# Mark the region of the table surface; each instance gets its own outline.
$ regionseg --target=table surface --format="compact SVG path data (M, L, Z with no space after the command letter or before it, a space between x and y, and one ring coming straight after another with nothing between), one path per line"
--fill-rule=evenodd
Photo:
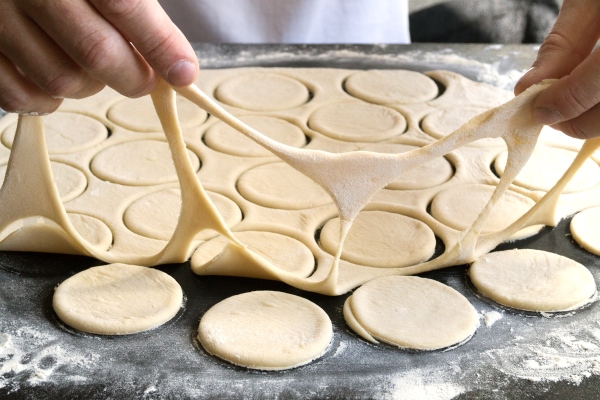
M479 297L470 286L463 265L423 275L447 284L464 294L482 315L482 324L470 342L449 351L410 352L383 345L372 345L358 338L345 324L341 308L347 296L329 297L301 291L279 282L239 278L195 276L187 263L159 267L180 282L186 297L185 306L172 321L154 330L134 335L103 337L76 332L61 324L52 311L51 301L54 288L70 275L102 262L85 257L58 255L3 252L0 258L0 397L41 399L48 398L263 398L348 398L467 399L600 398L600 309L596 303L575 312L549 315L510 311ZM253 290L278 290L302 296L321 306L331 318L334 326L334 339L327 353L314 363L291 370L278 372L258 372L236 367L211 357L198 346L195 335L199 319L210 307L225 298ZM439 45L370 46L195 45L203 68L222 68L248 66L367 68L450 69L471 78L509 88L530 65L537 49L531 46ZM600 276L600 259L579 248L569 236L568 223L566 219L555 228L546 228L530 239L501 245L501 249L526 247L553 251L569 257L590 268L597 281Z

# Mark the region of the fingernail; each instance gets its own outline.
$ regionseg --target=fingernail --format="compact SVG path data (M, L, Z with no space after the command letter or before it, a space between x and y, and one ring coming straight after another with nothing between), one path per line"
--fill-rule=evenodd
M538 107L533 110L533 118L536 123L547 125L552 125L559 122L563 121L564 119L559 112L548 108L542 107Z
M184 86L188 85L192 83L196 76L196 68L195 64L187 60L181 60L172 65L167 74L167 78L170 83L175 86Z

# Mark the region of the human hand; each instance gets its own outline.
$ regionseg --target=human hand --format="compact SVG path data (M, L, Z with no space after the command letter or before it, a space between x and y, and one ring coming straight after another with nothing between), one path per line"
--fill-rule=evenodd
M56 110L64 98L82 98L97 93L106 85L129 97L137 97L150 93L157 83L158 75L174 86L184 86L193 82L197 76L198 62L194 51L181 32L171 21L156 0L1 0L0 5L0 107L9 112L45 114Z
M537 58L532 67L519 81L515 88L515 94L519 94L532 85L549 78L560 79L540 94L533 103L533 117L536 122L552 126L570 136L583 139L600 136L600 48L593 50L600 36L600 0L564 0L560 13L550 33L546 38L539 50Z

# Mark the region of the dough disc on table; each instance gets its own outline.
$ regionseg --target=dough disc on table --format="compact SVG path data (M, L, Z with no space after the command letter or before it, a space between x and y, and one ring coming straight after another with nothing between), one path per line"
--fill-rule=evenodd
M382 211L361 211L356 218L343 246L341 258L352 263L375 267L403 267L416 264L427 260L435 253L436 239L432 230L424 223L416 219L399 214ZM339 218L328 220L321 231L320 240L321 246L329 253L334 255L338 249L340 227Z
M371 281L359 288L348 298L344 307L344 315L350 326L359 324L358 334L364 337L365 333L370 335L364 339L376 342L377 340L404 348L424 350L435 350L459 344L470 338L475 332L479 323L479 317L475 309L464 296L452 288L434 280L410 276L388 276Z
M600 207L594 207L580 212L573 217L570 226L571 233L574 239L581 247L590 252L597 255L600 255Z
M109 264L85 270L67 279L56 288L53 299L53 308L60 319L66 324L81 331L105 335L115 335L136 333L157 327L172 319L181 308L183 297L181 287L172 277L158 270L139 266L120 264Z
M198 339L207 352L234 364L254 369L269 370L281 370L303 365L323 355L330 344L333 334L331 321L326 313L315 304L303 298L282 292L266 291L256 291L233 296L217 304L208 310L201 319L198 331Z
M577 308L589 302L596 291L594 278L587 268L573 260L553 253L530 249L517 249L487 254L472 264L468 274L473 284L481 294L503 305L521 310L542 312L565 311Z

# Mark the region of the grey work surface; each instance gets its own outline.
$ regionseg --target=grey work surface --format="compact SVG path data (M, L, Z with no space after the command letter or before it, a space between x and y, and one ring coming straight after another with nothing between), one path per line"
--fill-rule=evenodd
M46 398L294 398L505 399L529 399L600 398L600 307L595 303L574 313L550 316L506 310L477 296L469 285L465 266L459 266L425 274L453 287L465 295L482 315L482 324L470 342L452 350L423 353L400 350L386 345L372 345L358 338L343 322L342 307L347 296L329 297L300 291L278 282L236 278L194 276L188 264L160 266L180 283L186 296L185 306L173 321L152 331L123 337L103 337L75 332L63 326L54 315L51 304L54 287L70 275L102 262L84 257L6 252L0 255L0 397L41 399ZM233 366L212 357L198 347L194 339L199 319L212 305L230 296L254 290L279 290L303 296L321 306L331 318L334 326L334 339L329 350L322 358L306 366L282 372L256 372ZM220 68L252 65L302 67L445 69L457 71L471 78L506 86L529 66L535 53L531 46L443 46L431 45L397 46L200 46L196 47L204 68ZM600 277L600 258L580 249L568 235L568 221L563 221L556 229L546 228L533 238L500 247L530 247L564 254L590 268L597 281Z

